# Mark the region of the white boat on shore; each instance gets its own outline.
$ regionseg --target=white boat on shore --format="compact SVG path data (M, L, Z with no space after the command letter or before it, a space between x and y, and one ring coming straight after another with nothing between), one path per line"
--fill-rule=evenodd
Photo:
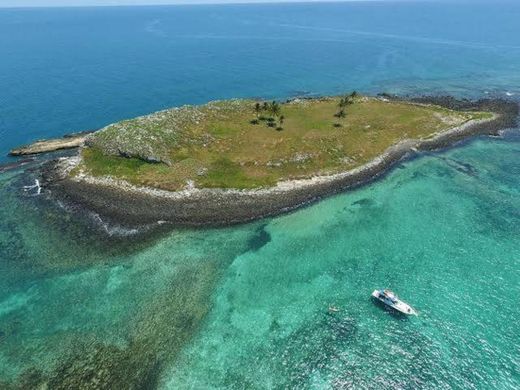
M379 290L374 290L371 296L379 301L392 308L404 314L409 315L419 315L411 306L399 299L395 293L388 289L381 289Z

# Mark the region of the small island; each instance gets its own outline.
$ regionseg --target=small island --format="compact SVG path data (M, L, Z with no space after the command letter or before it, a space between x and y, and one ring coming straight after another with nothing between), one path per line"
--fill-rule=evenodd
M162 111L110 125L88 136L76 157L61 159L44 173L44 182L58 196L94 211L104 217L126 223L142 223L162 220L178 225L221 225L242 222L290 210L319 198L372 180L406 155L422 150L440 148L473 134L492 133L509 125L504 112L512 107L505 102L498 104L466 102L452 110L455 100L448 99L450 104L422 99L407 101L387 96L367 97L353 92L342 96L289 100L285 102L242 100L218 101L199 106L186 106Z

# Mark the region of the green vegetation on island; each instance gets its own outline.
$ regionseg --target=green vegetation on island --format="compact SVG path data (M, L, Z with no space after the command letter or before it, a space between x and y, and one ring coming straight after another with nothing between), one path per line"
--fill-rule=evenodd
M471 120L491 118L492 114L484 112L460 112L432 105L422 105L399 101L363 97L355 92L346 96L312 99L296 99L285 103L244 100L233 100L213 102L200 106L186 106L167 110L110 125L90 136L86 147L82 151L82 161L73 173L83 172L95 176L109 176L135 184L170 190L179 190L191 185L200 188L234 188L241 189L273 186L279 181L347 171L370 161L401 140L429 138L438 133L461 125Z

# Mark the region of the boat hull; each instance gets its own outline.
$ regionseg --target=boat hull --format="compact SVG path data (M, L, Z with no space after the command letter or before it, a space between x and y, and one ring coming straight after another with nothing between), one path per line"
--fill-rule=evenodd
M408 315L417 315L417 313L411 306L397 298L394 302L387 298L383 297L382 298L379 290L373 290L372 297L381 302L385 305L403 314Z

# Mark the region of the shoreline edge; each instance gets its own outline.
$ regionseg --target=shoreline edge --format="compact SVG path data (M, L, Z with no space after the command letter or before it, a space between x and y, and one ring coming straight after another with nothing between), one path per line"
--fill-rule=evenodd
M224 226L247 222L288 212L340 192L367 184L381 176L402 159L421 152L443 149L472 136L485 135L498 135L500 131L514 126L520 109L516 103L499 100L485 100L476 102L460 101L447 97L437 98L418 98L412 102L450 106L469 105L474 109L487 109L495 114L493 118L480 120L471 120L460 126L440 132L429 138L416 140L412 139L404 140L388 148L380 155L366 164L344 172L301 179L280 181L276 186L251 190L189 188L175 192L133 185L125 181L106 177L95 177L83 174L71 178L68 173L81 161L79 156L62 158L45 164L41 172L43 184L53 197L64 203L94 212L106 222L126 226L133 226L154 223L160 221L183 227Z

